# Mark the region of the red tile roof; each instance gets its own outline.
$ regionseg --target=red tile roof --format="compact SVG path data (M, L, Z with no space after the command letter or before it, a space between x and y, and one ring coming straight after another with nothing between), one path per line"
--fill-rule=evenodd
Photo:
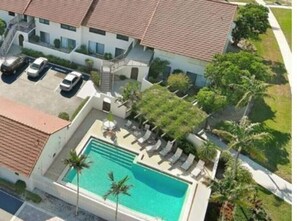
M26 7L30 1L31 0L0 0L0 8L1 10L10 11L17 13L18 13L22 14L26 8Z
M0 97L0 167L6 167L11 170L22 174L29 177L35 165L51 134L67 126L70 122L49 115L25 106L21 105Z
M141 39L154 10L155 10L158 0L99 0L93 12L90 16L85 26L101 29L113 33L125 35L135 38Z
M86 15L93 1L94 0L33 0L28 7L25 12L26 15L32 16L49 20L58 23L67 24L72 26L79 27Z
M206 0L176 0L172 1L164 0L160 0L159 4L140 44L147 46L173 53L205 61L210 61L215 53L222 53L226 44L228 34L232 27L232 23L236 10L237 6L222 2Z

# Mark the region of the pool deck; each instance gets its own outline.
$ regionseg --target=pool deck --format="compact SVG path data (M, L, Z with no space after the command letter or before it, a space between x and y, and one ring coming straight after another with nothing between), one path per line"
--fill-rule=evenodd
M200 176L196 179L194 179L190 176L190 172L197 162L195 162L191 168L186 172L179 168L187 156L185 155L180 158L183 158L173 165L173 166L169 164L168 158L174 154L170 152L165 158L161 157L157 152L151 156L145 151L145 146L149 144L140 145L136 140L143 135L144 135L145 131L137 128L136 130L132 131L124 127L126 120L116 117L113 119L117 121L116 138L115 142L111 140L111 138L103 135L102 127L103 121L108 116L104 112L92 109L86 118L62 150L45 174L46 177L52 179L50 180L58 181L65 172L66 167L63 162L63 159L67 158L70 150L71 149L75 148L77 152L81 151L91 136L117 145L138 154L137 162L153 168L162 172L179 178L189 183L190 190L187 201L183 209L183 218L180 220L198 220L199 212L200 211L199 207L204 205L201 200L208 196L209 198L209 189L203 184L204 176ZM205 167L204 174L211 174L212 172L209 168ZM165 141L162 141L162 148L166 145ZM150 138L151 142L155 139ZM137 123L133 124L137 127ZM208 197L207 202L208 204Z

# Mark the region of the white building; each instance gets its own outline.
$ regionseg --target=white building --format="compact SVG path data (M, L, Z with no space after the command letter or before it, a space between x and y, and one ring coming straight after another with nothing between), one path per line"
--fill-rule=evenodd
M100 68L104 65L111 65L111 72L119 75L122 74L141 82L148 72L151 60L157 57L168 60L170 64L165 72L165 78L176 69L181 69L188 75L194 85L201 87L205 84L204 71L206 64L217 54L224 53L230 38L233 25L233 20L236 10L236 6L225 2L200 0L190 1L176 0L172 1L160 0L141 1L121 0L110 1L106 0L84 0L78 1L66 0L62 1L32 0L26 0L17 2L5 0L0 2L0 17L8 23L9 31L1 48L0 52L5 54L9 48L12 42L21 46L57 56L84 65L86 58L91 58L95 61L94 68ZM60 49L55 48L55 42L60 41ZM114 59L108 62L104 59L111 55Z

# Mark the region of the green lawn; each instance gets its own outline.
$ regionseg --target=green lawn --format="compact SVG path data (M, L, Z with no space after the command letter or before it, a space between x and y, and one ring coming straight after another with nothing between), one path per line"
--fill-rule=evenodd
M285 202L268 191L260 186L258 186L258 198L262 201L263 205L263 206L270 217L273 221L291 221L292 219L292 209L291 205ZM241 209L237 208L235 214L235 219L233 220L240 221L248 221L247 217L251 216L250 215L249 211L246 210L242 211Z
M266 34L261 36L262 41L254 42L259 54L266 60L265 62L272 68L274 75L272 82L272 86L267 90L270 97L265 98L256 102L250 116L251 120L257 122L262 122L266 130L271 133L272 139L261 146L266 158L266 160L254 159L271 171L291 182L291 170L292 166L291 162L292 154L291 132L292 106L292 101L290 87L287 81L286 74L281 55L276 41L270 28Z
M284 34L291 49L292 51L292 11L293 10L289 9L271 8L271 10L275 16Z

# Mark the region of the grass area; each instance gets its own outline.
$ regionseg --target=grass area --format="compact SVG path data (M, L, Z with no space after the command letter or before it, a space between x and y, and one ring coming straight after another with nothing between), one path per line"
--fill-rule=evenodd
M280 5L291 6L292 4L292 0L264 0L266 4L271 5Z
M259 54L264 58L266 63L270 66L274 74L272 81L272 85L268 90L269 97L256 101L253 109L250 115L250 120L257 122L262 122L265 129L271 133L272 137L271 141L267 142L260 147L265 155L266 160L254 159L271 171L277 174L287 180L291 182L292 154L291 130L292 110L292 101L290 87L287 81L286 74L281 55L278 46L271 29L269 29L265 35L261 35L261 41L254 42Z
M289 9L271 8L271 10L275 16L284 34L289 45L292 51L292 11L293 10Z
M291 221L292 219L292 209L291 205L285 202L268 191L262 187L258 185L258 197L262 202L265 209L269 216L272 220L283 221ZM239 208L237 208L235 213L235 217L234 220L239 221L248 221L247 217L250 217L251 213L247 210L243 210Z

